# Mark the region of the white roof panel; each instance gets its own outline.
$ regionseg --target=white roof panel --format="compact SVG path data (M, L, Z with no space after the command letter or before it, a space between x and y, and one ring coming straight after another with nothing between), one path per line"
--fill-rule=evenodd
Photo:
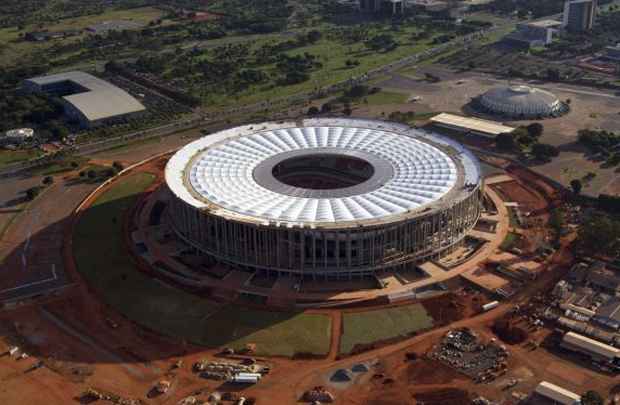
M431 122L458 127L492 135L498 135L502 133L510 133L516 129L497 122L475 118L465 117L447 113L442 113L431 118Z
M464 171L465 183L477 183L481 178L476 158L459 144L434 134L400 125L368 120L342 119L306 119L301 126L297 123L269 123L235 128L204 137L185 146L171 158L166 169L166 180L171 190L180 198L198 208L206 207L210 202L230 212L269 221L300 223L331 223L345 221L374 219L420 209L439 200L455 187L460 172ZM333 198L308 198L278 193L259 184L254 177L254 170L261 162L283 153L312 150L318 148L340 148L344 151L366 153L390 164L393 175L386 183L364 193ZM456 157L441 150L441 145L457 150Z
M620 349L614 347L603 343L598 341L576 333L572 332L567 332L563 337L563 342L579 347L592 352L599 355L607 358L612 359L616 357L620 357Z
M553 401L563 405L575 405L580 404L581 397L577 394L558 386L548 382L543 381L536 387L535 392L538 394Z
M63 73L38 77L27 80L40 86L61 82L69 81L77 84L85 89L85 92L69 95L62 98L72 105L84 115L89 121L93 121L141 111L145 110L145 107L136 99L124 90L106 81L87 73L78 71Z

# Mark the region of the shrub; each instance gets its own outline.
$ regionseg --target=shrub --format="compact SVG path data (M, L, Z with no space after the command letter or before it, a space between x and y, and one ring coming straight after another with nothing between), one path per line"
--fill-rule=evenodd
M47 186L53 184L54 182L54 180L52 176L47 176L43 178L42 183Z
M307 115L312 116L317 115L321 112L320 111L317 106L312 106L308 109L307 114Z
M26 190L26 196L29 201L31 201L35 199L40 193L41 191L41 187L39 186L35 186Z

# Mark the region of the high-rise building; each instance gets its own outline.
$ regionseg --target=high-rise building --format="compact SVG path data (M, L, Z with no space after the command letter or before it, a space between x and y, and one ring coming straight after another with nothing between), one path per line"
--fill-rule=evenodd
M359 0L359 7L360 11L365 12L379 12L383 10L387 10L392 12L392 14L404 13L405 4L405 0Z
M563 25L566 30L574 32L579 32L588 31L592 29L594 23L597 10L597 0L567 0L564 6Z

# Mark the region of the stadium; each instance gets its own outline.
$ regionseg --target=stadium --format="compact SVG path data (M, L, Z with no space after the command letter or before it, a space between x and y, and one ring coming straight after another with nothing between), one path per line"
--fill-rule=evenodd
M460 144L435 134L403 125L378 121L351 119L307 119L299 122L267 123L230 129L206 136L187 145L174 154L166 166L165 177L170 203L166 216L177 236L198 251L236 268L305 276L368 275L389 269L412 269L421 261L439 257L459 246L481 215L483 194L480 168L476 158Z
M495 115L517 119L535 119L555 117L560 116L568 112L569 108L567 104L561 101L553 94L545 90L534 88L527 86L520 85L516 86L508 86L492 88L480 96L475 100L474 105L484 112Z

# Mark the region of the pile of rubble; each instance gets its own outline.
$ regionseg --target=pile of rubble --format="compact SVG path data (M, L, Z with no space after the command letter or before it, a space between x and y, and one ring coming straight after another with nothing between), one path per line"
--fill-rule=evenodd
M242 364L230 362L219 362L203 360L194 364L193 367L194 372L200 373L201 377L209 379L220 380L229 380L240 373L260 373L264 374L268 372L269 368L255 363L253 364Z
M335 399L334 395L328 391L322 386L317 386L312 389L305 392L303 396L303 400L307 402L314 403L318 402L319 403L332 403Z
M81 400L86 402L90 402L98 400L108 401L113 403L117 405L142 405L145 403L139 399L127 399L115 394L100 391L93 388L88 388L81 396Z
M203 400L199 399L194 396L190 396L180 400L177 404L180 405L203 405L207 403Z
M466 375L478 382L490 381L504 374L507 368L507 358L509 354L504 346L498 345L493 341L486 345L479 342L477 334L466 328L448 332L438 347L430 356Z

